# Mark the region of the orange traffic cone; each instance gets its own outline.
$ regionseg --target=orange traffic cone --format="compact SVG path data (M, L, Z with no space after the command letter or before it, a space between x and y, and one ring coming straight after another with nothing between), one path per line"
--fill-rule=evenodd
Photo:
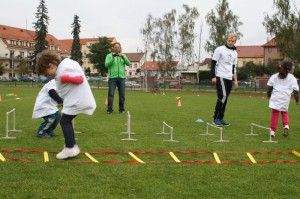
M105 103L106 107L108 104L108 99L106 98Z
M181 101L182 100L178 100L178 107L181 107L182 106Z
M0 102L2 102L2 95L0 95Z

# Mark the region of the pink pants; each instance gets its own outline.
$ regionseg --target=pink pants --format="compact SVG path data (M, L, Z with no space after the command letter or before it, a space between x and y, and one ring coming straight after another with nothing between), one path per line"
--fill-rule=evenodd
M272 108L272 113L270 126L271 130L275 132L276 131L279 117L279 113L281 113L282 118L282 122L283 126L288 125L289 125L289 119L288 112L280 111L273 109Z

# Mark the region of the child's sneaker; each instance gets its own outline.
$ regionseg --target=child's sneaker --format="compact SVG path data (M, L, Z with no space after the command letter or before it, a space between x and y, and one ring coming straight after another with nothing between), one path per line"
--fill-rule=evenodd
M66 159L68 158L77 156L80 152L80 150L78 146L79 145L74 145L73 148L70 148L64 147L64 149L56 155L56 158L59 159Z
M284 127L283 134L281 134L285 137L287 137L289 133L288 134L289 129L289 125L285 125Z
M270 135L271 137L275 137L275 132L271 130L270 133Z

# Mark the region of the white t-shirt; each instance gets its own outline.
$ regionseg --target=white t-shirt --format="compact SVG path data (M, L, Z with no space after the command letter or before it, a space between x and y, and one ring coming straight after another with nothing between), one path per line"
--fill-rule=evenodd
M236 66L234 72L235 73L236 73L237 61L237 51L232 49L227 48L224 44L223 46L220 46L215 49L212 59L213 60L217 61L217 63L215 69L216 76L219 77L230 80L232 80L233 74L232 69L233 71L233 65L235 65Z
M65 58L59 65L57 69L55 78L56 82L57 90L60 96L64 99L62 112L68 115L77 115L81 113L92 115L96 107L96 103L89 84L82 69L79 64L75 61L68 58ZM64 74L72 76L83 76L83 83L79 84L66 83L62 84L59 78Z
M280 79L278 73L272 75L269 80L267 84L268 86L272 86L273 90L269 101L269 107L276 110L281 111L288 111L288 109L291 97L293 90L299 91L299 86L296 79L292 74L288 73L287 77L283 79Z
M48 92L52 89L56 90L56 84L54 79L52 79L52 80L45 84L40 91L36 99L36 100L33 111L32 118L40 118L56 113L58 110L57 105L58 105L56 101L51 98Z

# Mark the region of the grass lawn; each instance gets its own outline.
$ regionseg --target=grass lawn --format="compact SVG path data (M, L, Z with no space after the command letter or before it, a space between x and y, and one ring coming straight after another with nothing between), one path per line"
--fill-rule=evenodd
M292 98L289 111L290 121L290 135L286 138L281 135L281 117L275 139L279 143L263 143L269 139L268 130L255 128L255 132L259 136L246 136L250 131L250 124L254 123L265 127L269 126L271 111L268 107L268 99L263 95L257 96L232 94L229 99L225 119L232 124L223 129L223 139L230 142L213 142L220 139L219 130L209 126L209 133L215 134L211 136L203 136L206 130L206 122L211 122L217 95L213 92L200 92L166 91L162 93L145 93L141 91L126 91L126 111L130 111L131 119L131 137L138 141L123 141L129 136L120 132L127 132L127 114L118 114L118 96L116 92L114 106L115 112L110 115L106 114L105 100L107 93L107 89L92 89L97 103L97 108L93 116L81 115L77 116L74 123L76 134L77 142L82 152L77 158L61 161L55 159L56 153L62 149L64 142L60 126L56 130L58 137L41 139L36 137L36 131L41 121L31 118L34 103L40 88L0 87L0 93L2 100L0 104L0 137L5 137L6 113L16 108L16 128L23 132L9 132L17 139L0 139L0 152L6 161L0 161L0 198L156 198L273 198L300 198L300 190L297 185L300 180L300 158L290 153L293 149L299 151L300 131L299 121L300 115L299 109ZM163 121L173 127L173 139L179 142L168 142L170 134L164 135L156 134L162 132ZM100 163L94 163L84 155L86 151ZM147 164L139 164L128 152L132 153ZM258 164L252 164L246 152L250 152ZM49 162L44 162L43 150L49 153ZM181 97L182 107L177 107L176 97ZM181 163L176 163L169 152L173 152ZM222 164L217 164L213 153L217 154ZM202 124L195 121L200 118L205 121ZM12 93L18 96L7 96ZM12 116L9 123L12 127ZM165 132L169 132L169 128L165 128Z

